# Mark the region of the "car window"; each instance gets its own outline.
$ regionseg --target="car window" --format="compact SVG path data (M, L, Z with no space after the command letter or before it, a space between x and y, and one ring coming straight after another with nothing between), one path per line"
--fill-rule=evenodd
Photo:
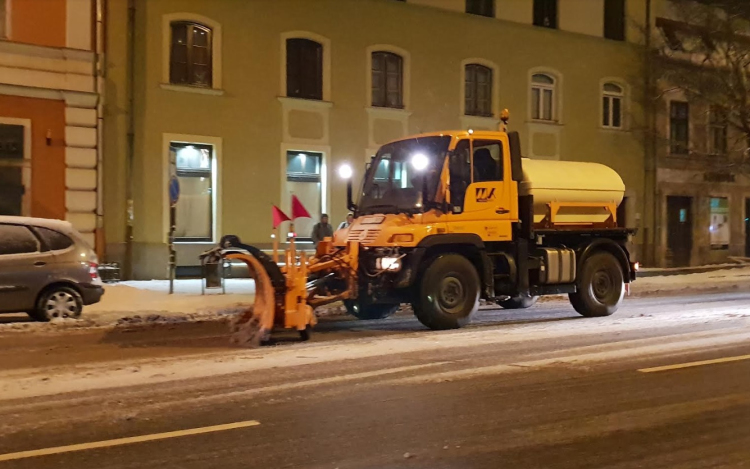
M50 229L39 227L35 227L35 229L49 249L53 251L66 249L70 247L75 243L67 236L59 232Z
M0 224L0 255L4 255L30 253L39 252L39 244L37 240L28 228L18 225L8 225Z

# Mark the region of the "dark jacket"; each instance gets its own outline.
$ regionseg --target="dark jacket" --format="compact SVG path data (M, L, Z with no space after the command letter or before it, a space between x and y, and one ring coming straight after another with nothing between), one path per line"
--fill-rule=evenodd
M311 236L313 243L316 245L325 238L333 236L333 230L331 224L325 224L318 222L320 223L315 224L312 231Z

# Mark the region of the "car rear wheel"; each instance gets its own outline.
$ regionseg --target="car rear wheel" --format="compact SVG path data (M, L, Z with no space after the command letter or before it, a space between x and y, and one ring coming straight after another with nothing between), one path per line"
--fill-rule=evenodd
M47 322L56 318L76 318L80 316L83 308L83 302L81 296L75 289L65 286L50 287L40 295L37 301L36 308L28 315L33 319L37 321Z

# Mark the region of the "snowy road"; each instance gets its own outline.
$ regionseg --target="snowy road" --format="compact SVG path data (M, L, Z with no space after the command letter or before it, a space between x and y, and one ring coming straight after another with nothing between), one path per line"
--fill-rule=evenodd
M545 302L526 312L482 311L472 328L446 332L425 331L413 317L401 316L373 323L329 318L319 326L312 342L247 351L228 348L225 324L215 321L108 330L99 329L31 334L0 334L0 468L95 467L270 468L497 467L745 467L750 453L750 294L732 294L629 300L616 316L598 319L580 319L565 302ZM648 374L637 370L674 365ZM139 437L138 441L121 442L124 437ZM236 423L236 429L214 426Z

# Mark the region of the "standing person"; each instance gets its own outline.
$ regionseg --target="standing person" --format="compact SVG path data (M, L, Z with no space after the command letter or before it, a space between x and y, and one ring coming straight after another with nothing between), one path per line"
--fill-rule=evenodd
M348 213L346 219L338 226L337 230L345 229L349 227L353 222L354 221L354 217L353 213Z
M316 247L324 238L333 236L333 231L332 227L329 223L329 218L327 214L322 214L320 218L320 222L314 225L311 236L313 242Z

